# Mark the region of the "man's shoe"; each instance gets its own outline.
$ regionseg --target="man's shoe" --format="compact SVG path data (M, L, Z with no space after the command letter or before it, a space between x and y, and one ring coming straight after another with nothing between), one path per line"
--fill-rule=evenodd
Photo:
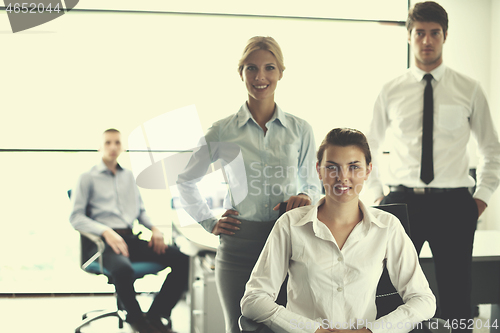
M169 319L169 325L167 326L164 325L160 317L158 316L153 316L149 314L147 314L147 319L150 324L155 328L162 333L177 333L171 329L171 322Z
M136 333L162 333L164 332L157 329L145 318L140 318L142 319L131 321L129 321L129 323L132 327Z

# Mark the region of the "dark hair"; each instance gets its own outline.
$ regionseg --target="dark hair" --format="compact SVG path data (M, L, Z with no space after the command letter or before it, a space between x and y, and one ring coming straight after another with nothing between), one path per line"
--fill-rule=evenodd
M106 130L102 133L104 134L109 132L116 133L120 133L120 131L114 128L110 128Z
M318 150L317 155L318 162L320 165L323 158L324 152L327 147L331 145L344 147L353 145L359 147L365 155L366 164L368 165L371 161L371 155L369 147L366 136L361 132L355 129L345 128L335 128L328 133L322 142Z
M425 2L416 3L409 11L406 24L406 26L409 33L412 29L415 21L424 22L435 22L441 25L443 30L443 34L446 39L446 33L448 29L448 16L446 10L442 6L435 2L431 1L427 1Z

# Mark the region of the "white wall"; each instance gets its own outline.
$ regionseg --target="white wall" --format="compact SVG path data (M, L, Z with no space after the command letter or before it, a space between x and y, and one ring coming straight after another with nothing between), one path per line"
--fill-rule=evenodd
M492 111L493 117L497 130L500 131L500 51L500 1L496 0L491 0L491 33L490 40L491 46L490 69L491 76L490 81L490 90L489 97L490 107ZM487 216L486 216L488 228L500 230L500 190L497 190L493 196L487 210Z
M308 120L313 126L318 143L332 127L348 126L360 128L365 126L380 84L406 68L405 27L376 23L278 19L271 18L72 11L62 17L30 30L11 34L6 11L0 11L0 42L2 53L0 119L0 148L79 149L97 149L101 131L114 126L122 131L124 141L133 130L150 119L181 107L193 104L197 106L201 127L205 130L216 120L234 113L247 98L246 90L237 73L237 63L247 39L256 35L274 36L282 47L287 68L276 92L277 103L286 111ZM44 267L43 274L62 279L72 266L75 275L81 273L77 265L77 236L69 223L69 201L65 192L73 186L77 175L96 163L99 157L98 153L0 153L0 201L4 205L2 231L8 235L0 245L0 253L15 251L21 255L8 257L0 263L0 292L12 292L19 275L32 278L31 274L16 274L23 270L37 275L39 266ZM142 193L146 208L155 223L167 226L174 219L168 191L142 189ZM74 285L52 280L53 284L43 287L37 284L32 291L72 289ZM163 127L161 132L176 132L191 124L178 123ZM55 229L64 243L44 244ZM119 163L130 168L130 154L122 154ZM35 254L21 250L24 244L30 244L38 249ZM17 286L25 291L29 283L22 283ZM170 140L171 148L175 149L176 140ZM52 269L65 274L52 273Z
M439 2L446 10L448 14L449 22L448 38L444 46L443 57L446 64L454 69L480 81L487 94L490 90L490 70L491 48L491 25L492 21L491 10L491 0L439 0L435 2Z

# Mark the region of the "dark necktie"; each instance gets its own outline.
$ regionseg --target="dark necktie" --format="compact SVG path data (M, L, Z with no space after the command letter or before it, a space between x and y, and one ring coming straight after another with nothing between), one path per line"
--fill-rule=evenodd
M431 82L433 78L432 74L427 74L423 77L427 82L424 92L424 102L423 121L422 144L421 171L420 178L425 184L429 184L434 179L433 156L433 90Z

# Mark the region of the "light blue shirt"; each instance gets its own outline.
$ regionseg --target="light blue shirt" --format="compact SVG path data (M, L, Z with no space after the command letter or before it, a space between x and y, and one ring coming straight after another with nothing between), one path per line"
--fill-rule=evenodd
M224 201L224 209L233 209L239 212L238 219L253 221L270 221L278 218L279 212L272 210L276 205L300 193L308 195L314 204L319 198L320 184L315 166L316 160L316 150L312 127L304 120L282 111L277 105L273 116L266 124L267 130L266 134L253 118L245 102L237 113L214 123L202 140L205 144L193 154L185 170L178 178L177 182L183 208L210 233L218 220L210 210L207 204L200 194L196 184L206 173L211 163L221 162L229 188Z
M76 186L71 192L72 206L72 212L70 216L70 221L73 227L79 231L95 234L100 236L105 231L109 229L117 229L132 228L133 223L136 219L150 230L153 226L145 211L143 203L132 172L117 165L116 174L113 174L102 161L80 176Z

